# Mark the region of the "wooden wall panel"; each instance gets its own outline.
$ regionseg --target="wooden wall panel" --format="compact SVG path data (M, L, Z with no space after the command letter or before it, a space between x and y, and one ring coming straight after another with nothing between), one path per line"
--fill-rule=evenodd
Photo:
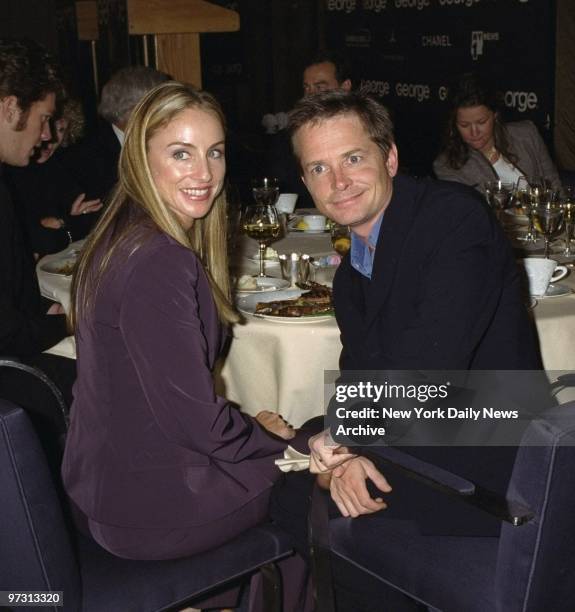
M200 37L198 33L191 33L189 34L160 34L156 36L156 44L157 68L169 74L176 79L185 82L201 87L202 83L201 72Z

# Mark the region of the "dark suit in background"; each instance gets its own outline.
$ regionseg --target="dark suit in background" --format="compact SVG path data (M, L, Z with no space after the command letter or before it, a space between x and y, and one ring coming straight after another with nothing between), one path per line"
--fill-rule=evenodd
M106 200L118 179L118 162L121 150L120 143L110 124L103 120L99 120L96 131L79 143L71 146L62 152L61 162L73 176L88 200L98 198Z

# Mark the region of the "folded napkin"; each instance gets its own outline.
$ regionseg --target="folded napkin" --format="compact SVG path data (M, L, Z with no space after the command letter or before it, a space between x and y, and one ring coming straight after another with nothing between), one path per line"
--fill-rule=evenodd
M76 359L76 351L75 340L73 336L68 336L52 347L44 352L50 354L52 354L72 359Z
M280 459L275 460L275 463L282 472L299 471L308 470L310 463L310 456L300 452L289 445L284 451L284 457Z

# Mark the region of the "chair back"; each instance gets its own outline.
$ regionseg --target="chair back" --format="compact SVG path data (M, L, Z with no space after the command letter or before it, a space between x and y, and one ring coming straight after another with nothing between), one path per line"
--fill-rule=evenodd
M523 503L535 513L535 518L519 528L503 523L499 544L495 588L497 610L522 610L526 611L547 610L575 610L575 591L573 584L575 569L575 402L571 402L545 412L542 419L535 420L527 429L517 455L507 497Z
M24 411L7 400L0 400L0 490L2 494L2 519L0 523L0 548L2 559L0 566L0 590L41 590L64 591L64 610L81 610L81 592L79 570L59 498L47 465L46 458L30 421ZM53 607L54 612L62 611L62 607Z

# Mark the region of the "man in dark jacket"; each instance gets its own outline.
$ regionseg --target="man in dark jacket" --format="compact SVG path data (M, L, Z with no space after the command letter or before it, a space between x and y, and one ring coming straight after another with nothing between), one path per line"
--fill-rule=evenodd
M43 48L33 42L0 39L0 356L15 358L41 368L58 383L65 395L69 398L75 374L74 361L42 353L67 335L65 315L60 304L51 303L41 297L35 272L34 262L25 247L18 216L1 175L3 165L26 166L38 145L51 138L49 120L54 112L56 100L62 89L57 67ZM37 423L42 431L54 427L61 430L63 426L62 415L54 413L43 386L27 379L19 371L3 368L0 375L0 395L17 403L33 412L46 411Z

